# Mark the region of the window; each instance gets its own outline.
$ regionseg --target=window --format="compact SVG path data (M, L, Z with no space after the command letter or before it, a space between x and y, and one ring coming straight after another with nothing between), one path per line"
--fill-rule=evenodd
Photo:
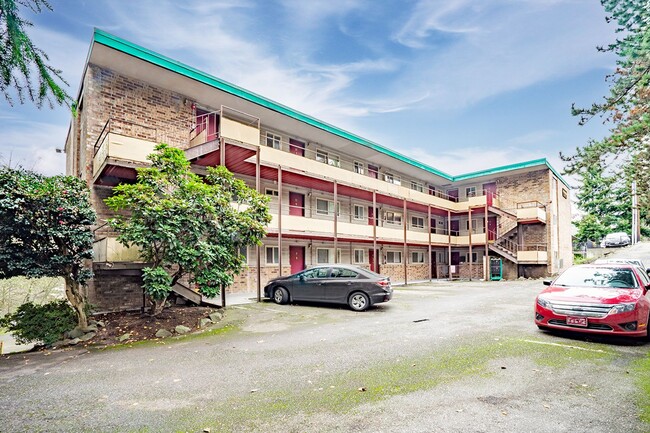
M365 250L363 249L355 249L354 252L354 263L365 263Z
M391 224L401 225L402 223L402 214L397 212L387 211L385 211L384 216L385 222Z
M248 248L247 246L243 246L239 248L239 253L244 259L244 263L247 263L248 253Z
M473 263L477 262L478 256L477 258L477 253L475 253L473 252L471 256L471 260Z
M330 263L330 250L328 249L321 248L317 249L317 263L321 264L325 264Z
M340 167L340 159L338 155L330 154L327 152L320 149L316 151L316 160L320 162L328 164L333 166Z
M466 191L466 197L475 197L476 195L476 187L467 187L465 193Z
M565 199L569 198L568 197L568 192L567 190L563 188L562 191L562 197Z
M410 186L411 189L416 191L423 192L423 184L416 181L411 181Z
M411 216L411 226L415 228L424 228L424 218L422 217Z
M357 220L364 220L365 218L365 206L355 204L354 207L354 219Z
M413 251L411 254L411 262L414 263L424 263L425 261L425 256L424 252L420 251Z
M364 174L365 172L364 168L364 164L360 162L356 161L354 161L354 172L360 174Z
M316 213L322 215L334 215L334 202L329 200L321 199L316 199ZM340 215L340 203L337 203L337 216Z
M402 252L400 251L388 251L386 254L386 263L402 263Z
M328 156L327 152L325 152L321 150L317 150L316 153L316 160L320 162L326 163L327 161Z
M266 144L269 148L270 147L277 149L281 149L281 137L269 132L267 132L266 137Z
M326 267L324 268L323 268L312 269L305 271L301 274L305 279L326 278L328 277L329 270L330 269Z
M397 185L401 185L401 181L400 177L387 172L388 173L384 173L384 178L386 182L391 183Z
M278 190L273 189L269 188L266 188L265 190L265 194L271 196L277 197L278 195Z
M357 278L359 274L356 272L352 270L344 268L333 268L331 277L334 278L346 278L350 279Z
M279 248L277 247L266 247L266 263L269 264L279 264Z
M433 186L429 185L428 190L429 195L431 195L435 196L436 194L436 190L435 186Z

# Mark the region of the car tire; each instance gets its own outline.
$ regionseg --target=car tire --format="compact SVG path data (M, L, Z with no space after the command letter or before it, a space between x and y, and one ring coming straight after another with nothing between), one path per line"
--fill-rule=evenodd
M365 293L361 292L355 292L350 295L348 300L348 304L351 309L355 311L364 311L370 306L370 302L369 298Z
M289 295L287 290L283 287L277 287L273 290L272 297L273 301L278 304L285 304L287 303L289 299Z

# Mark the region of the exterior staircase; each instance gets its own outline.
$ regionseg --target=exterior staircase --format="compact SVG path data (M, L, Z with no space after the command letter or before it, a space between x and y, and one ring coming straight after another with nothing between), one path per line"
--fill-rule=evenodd
M518 222L516 212L491 206L488 209L501 217L496 232L492 232L490 237L494 239L489 245L489 249L514 263L518 263L517 258L518 244L517 240L518 232Z

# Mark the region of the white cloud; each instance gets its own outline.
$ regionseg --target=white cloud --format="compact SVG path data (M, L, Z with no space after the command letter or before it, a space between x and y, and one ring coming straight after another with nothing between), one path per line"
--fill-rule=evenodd
M5 164L14 167L19 166L48 175L63 174L65 166L65 155L55 151L64 147L64 140L67 133L67 126L36 122L22 122L9 126L5 126L0 132L0 164Z

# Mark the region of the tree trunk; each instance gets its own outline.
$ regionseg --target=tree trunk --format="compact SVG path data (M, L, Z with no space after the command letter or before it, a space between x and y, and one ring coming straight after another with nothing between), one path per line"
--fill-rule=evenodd
M83 328L88 327L88 322L86 312L86 304L85 297L81 290L81 285L71 278L66 276L65 278L66 296L76 313L78 321L78 327Z
M167 298L168 297L163 298L165 299L159 300L152 299L152 305L151 309L150 314L155 317L159 315L163 310L164 309Z

